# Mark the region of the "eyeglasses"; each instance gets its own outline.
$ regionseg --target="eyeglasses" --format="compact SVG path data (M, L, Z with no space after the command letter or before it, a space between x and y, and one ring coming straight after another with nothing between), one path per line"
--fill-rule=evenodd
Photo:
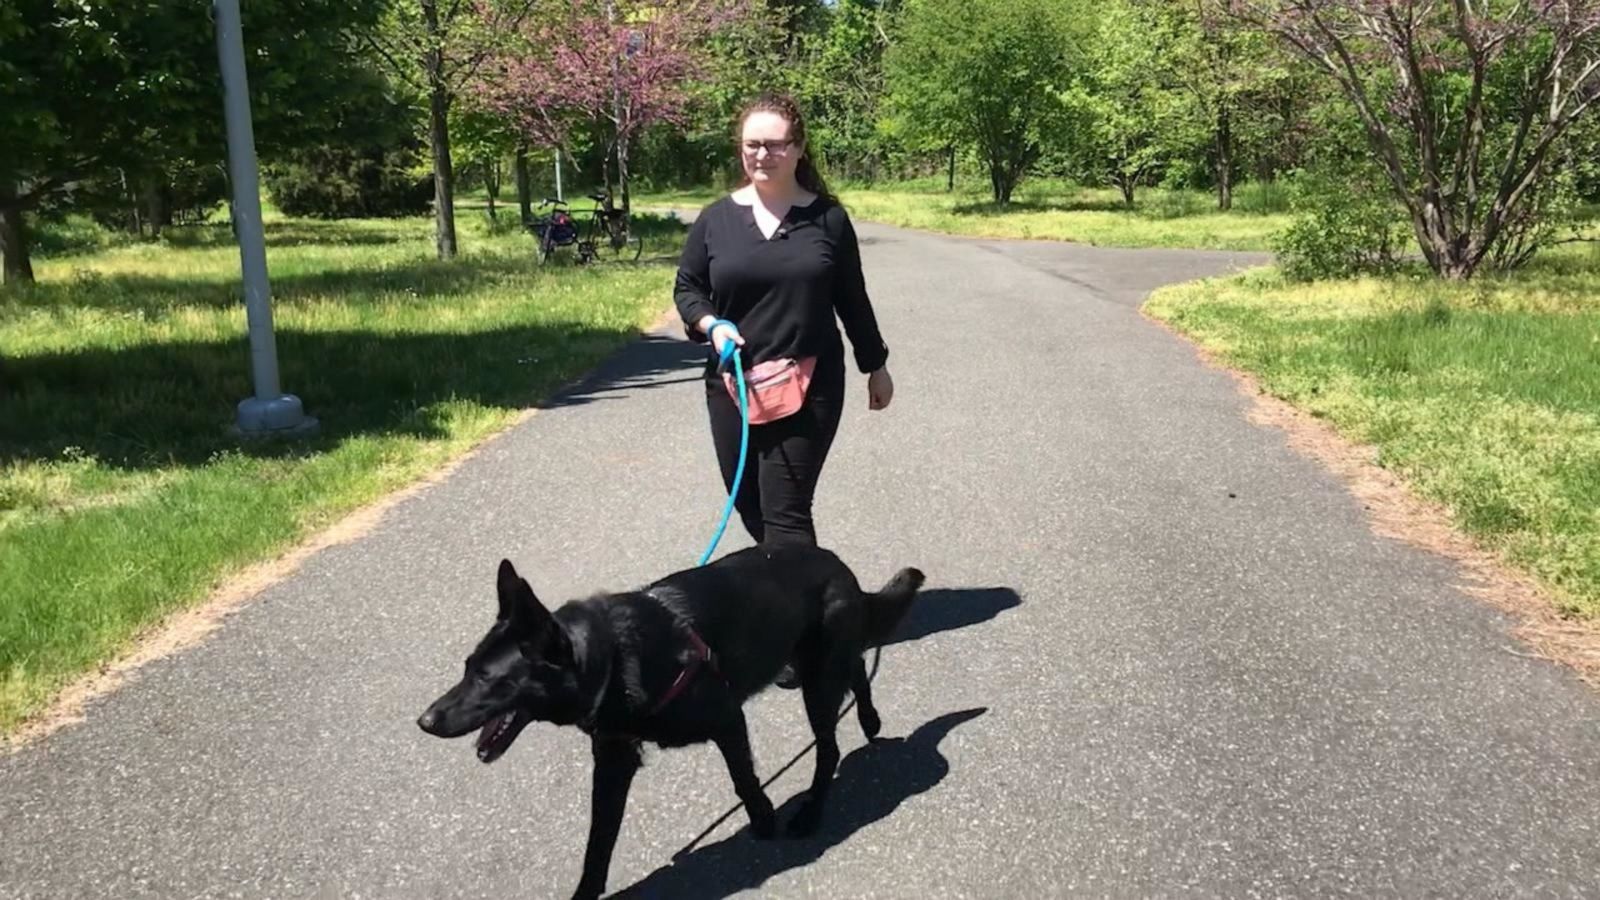
M758 155L759 151L765 148L769 156L778 156L787 154L790 148L795 142L791 139L781 141L742 141L742 148L745 153L752 156Z

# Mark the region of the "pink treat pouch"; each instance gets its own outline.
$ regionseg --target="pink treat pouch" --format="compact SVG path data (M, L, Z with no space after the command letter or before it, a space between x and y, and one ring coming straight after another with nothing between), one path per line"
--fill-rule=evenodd
M762 424L778 420L794 414L803 405L816 362L815 356L797 360L788 358L771 360L758 364L745 373L749 422L753 424ZM736 406L739 401L738 385L733 373L724 371L723 376L727 388Z

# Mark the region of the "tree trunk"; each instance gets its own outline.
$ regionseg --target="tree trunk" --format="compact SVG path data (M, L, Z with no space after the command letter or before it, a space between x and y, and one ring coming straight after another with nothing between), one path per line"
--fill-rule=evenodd
M947 187L947 192L953 192L955 174L956 158L956 149L954 144L951 144L948 149L948 164Z
M1133 209L1135 201L1135 178L1123 174L1119 174L1116 179L1126 208Z
M150 237L159 237L163 228L172 225L172 213L164 178L152 175L144 179L144 205L150 226Z
M619 140L617 147L618 180L621 200L620 208L626 222L631 210L631 204L628 163L628 140Z
M126 226L131 233L142 238L144 234L142 214L138 200L129 184L126 171L120 168L118 170L122 192L119 198L119 203L127 203L126 209L129 214Z
M531 183L526 145L519 144L516 151L515 170L515 176L521 219L524 223L532 222Z
M448 260L456 257L457 247L453 203L454 178L448 130L448 96L442 86L436 86L430 96L430 136L434 168L436 225L436 245L439 260Z
M439 260L450 260L456 256L457 246L453 204L454 179L448 127L448 114L451 98L445 75L441 31L436 0L420 0L431 48L426 51L424 62L430 90L430 140L434 166L436 229L436 246Z
M496 204L499 196L501 185L500 159L497 155L485 161L485 171L484 175L486 191L488 199L488 213L491 220L495 220L497 215Z
M35 280L30 258L26 225L20 204L14 202L14 197L0 197L0 253L3 257L4 283L31 283Z
M1231 147L1232 143L1230 111L1226 103L1219 104L1216 137L1216 151L1217 155L1216 172L1219 209L1223 211L1231 210L1232 200L1232 162Z

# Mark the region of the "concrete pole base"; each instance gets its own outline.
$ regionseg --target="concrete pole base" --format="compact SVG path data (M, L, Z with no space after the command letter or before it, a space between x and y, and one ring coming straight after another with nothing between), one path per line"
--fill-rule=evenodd
M299 398L290 394L284 394L274 398L264 399L252 397L238 403L236 423L230 431L237 436L249 439L278 438L295 439L313 436L319 432L319 420L305 415Z

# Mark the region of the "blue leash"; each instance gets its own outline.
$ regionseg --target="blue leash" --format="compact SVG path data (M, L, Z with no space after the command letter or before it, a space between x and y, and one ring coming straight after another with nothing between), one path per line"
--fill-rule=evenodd
M697 564L702 567L710 558L723 535L735 505L735 498L742 484L742 476L745 466L748 446L749 424L747 405L747 391L737 345L730 339L725 345L719 361L719 368L727 363L730 357L733 361L739 393L739 400L741 423L741 438L738 462L730 491L714 536ZM721 324L738 329L733 323L719 319L711 325L708 336Z

